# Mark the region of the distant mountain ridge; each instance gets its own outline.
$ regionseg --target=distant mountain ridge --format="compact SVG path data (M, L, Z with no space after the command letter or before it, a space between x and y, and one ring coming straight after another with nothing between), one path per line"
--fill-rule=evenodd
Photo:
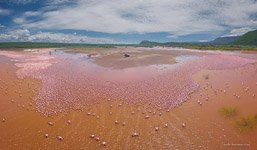
M229 44L234 42L240 38L240 36L230 36L228 37L221 37L217 38L214 40L209 42L209 43L214 44Z
M252 31L248 32L241 36L237 36L221 37L217 38L212 41L206 42L164 42L166 43L154 42L145 40L140 43L139 45L144 46L176 46L193 45L246 45L257 46L257 30Z
M240 36L232 36L230 37L220 37L215 39L215 40L207 42L166 42L162 43L160 42L156 42L145 40L139 43L139 45L144 46L175 46L192 45L222 45L231 44L240 38Z

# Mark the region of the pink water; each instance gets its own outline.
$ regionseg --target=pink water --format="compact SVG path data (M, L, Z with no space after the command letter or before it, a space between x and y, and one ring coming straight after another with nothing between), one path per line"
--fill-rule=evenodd
M155 65L144 67L139 67L117 70L102 67L96 65L92 62L84 54L69 54L61 52L57 52L50 56L48 53L32 53L10 52L1 52L0 54L10 57L16 62L16 66L20 68L17 72L17 76L21 78L28 77L32 77L42 81L42 85L38 94L35 100L38 111L45 114L49 114L67 111L71 109L80 109L87 105L104 100L120 100L127 103L146 103L158 108L172 108L181 105L199 86L197 82L192 79L192 75L201 70L206 69L214 69L216 70L241 67L247 64L256 62L256 59L247 58L235 53L224 53L220 52L216 53L201 52L196 52L199 57L199 53L201 57L171 65Z

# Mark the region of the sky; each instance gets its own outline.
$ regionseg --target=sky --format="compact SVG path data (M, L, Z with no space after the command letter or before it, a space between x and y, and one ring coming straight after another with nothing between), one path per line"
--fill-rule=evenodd
M249 31L257 29L257 0L0 0L0 42L50 42L73 43L90 43L103 44L108 43L113 44L126 43L138 43L143 40L147 40L161 42L199 42L210 41L218 37L229 36L239 36Z

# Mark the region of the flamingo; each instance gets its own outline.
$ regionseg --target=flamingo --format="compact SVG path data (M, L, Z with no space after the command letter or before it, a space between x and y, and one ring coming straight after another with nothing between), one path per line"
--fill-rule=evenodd
M100 141L100 138L99 137L95 137L93 138L97 141Z
M71 124L71 121L69 120L68 119L67 124Z
M59 141L63 141L65 139L61 136L57 136L57 138Z
M48 125L53 126L54 125L53 122L48 122Z
M132 137L138 137L139 135L139 133L135 132L132 134Z
M106 146L107 143L104 141L102 143L103 146Z
M119 124L117 120L116 119L115 124Z
M92 134L91 133L90 138L94 138L95 136L96 135Z

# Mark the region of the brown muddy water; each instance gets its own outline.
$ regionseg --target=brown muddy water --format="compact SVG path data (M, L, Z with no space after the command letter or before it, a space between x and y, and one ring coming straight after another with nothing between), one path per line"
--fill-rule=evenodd
M257 53L252 53L208 51L202 51L173 48L144 48L121 47L112 49L102 49L98 48L81 50L51 49L46 49L18 51L0 51L0 149L131 149L257 149L257 125ZM123 57L126 52L131 57Z

